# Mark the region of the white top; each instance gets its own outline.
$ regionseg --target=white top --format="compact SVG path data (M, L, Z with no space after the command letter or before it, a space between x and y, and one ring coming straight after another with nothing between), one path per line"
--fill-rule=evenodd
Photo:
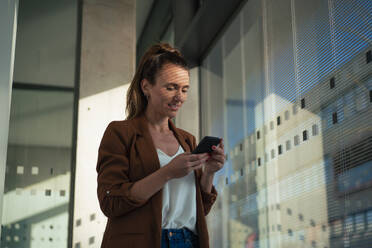
M167 182L163 188L162 209L162 229L179 229L185 227L197 234L196 227L196 194L195 177L193 171L186 176L181 178L172 179ZM161 168L167 164L174 158L178 155L184 152L183 148L180 145L179 148L175 155L169 156L159 149L157 151Z

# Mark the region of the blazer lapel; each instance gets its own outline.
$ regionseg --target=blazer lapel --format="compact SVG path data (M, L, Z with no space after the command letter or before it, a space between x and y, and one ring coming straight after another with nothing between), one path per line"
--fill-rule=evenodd
M136 131L136 136L135 147L141 161L145 175L146 176L151 174L160 168L160 164L156 149L154 144L150 133L148 127L148 123L144 115L142 115L134 119L133 126ZM161 232L162 214L162 190L160 190L150 198L151 203L153 212L154 220L155 220L153 230L156 233L159 240L155 241L160 243Z
M169 121L168 121L170 129L172 130L176 138L185 152L190 152L191 145L191 141L186 137L183 136L177 129L171 120L169 118Z
M135 119L134 125L137 135L135 146L138 153L143 166L143 169L146 175L146 176L154 172L160 168L160 164L155 146L154 145L151 135L148 128L148 124L146 119L143 114Z

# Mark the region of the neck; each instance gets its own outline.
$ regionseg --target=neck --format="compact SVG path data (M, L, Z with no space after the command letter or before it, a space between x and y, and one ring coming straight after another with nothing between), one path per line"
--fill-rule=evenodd
M147 108L145 112L145 116L148 122L148 123L150 130L153 130L161 133L170 131L168 123L169 117L163 116L161 116L154 111L149 110L149 108Z

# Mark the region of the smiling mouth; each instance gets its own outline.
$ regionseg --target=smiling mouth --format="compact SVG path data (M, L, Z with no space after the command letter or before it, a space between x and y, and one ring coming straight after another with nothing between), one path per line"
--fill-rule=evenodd
M171 110L175 111L178 110L181 105L177 104L168 104L168 106L169 106Z

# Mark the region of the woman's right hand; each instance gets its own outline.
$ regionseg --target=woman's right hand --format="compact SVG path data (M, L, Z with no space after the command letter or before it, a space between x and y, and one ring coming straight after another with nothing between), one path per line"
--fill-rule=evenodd
M201 168L206 161L209 157L208 153L198 154L193 154L189 152L184 153L177 156L168 163L165 167L168 171L169 175L171 179L175 178L179 178L183 177L187 175L194 170Z

